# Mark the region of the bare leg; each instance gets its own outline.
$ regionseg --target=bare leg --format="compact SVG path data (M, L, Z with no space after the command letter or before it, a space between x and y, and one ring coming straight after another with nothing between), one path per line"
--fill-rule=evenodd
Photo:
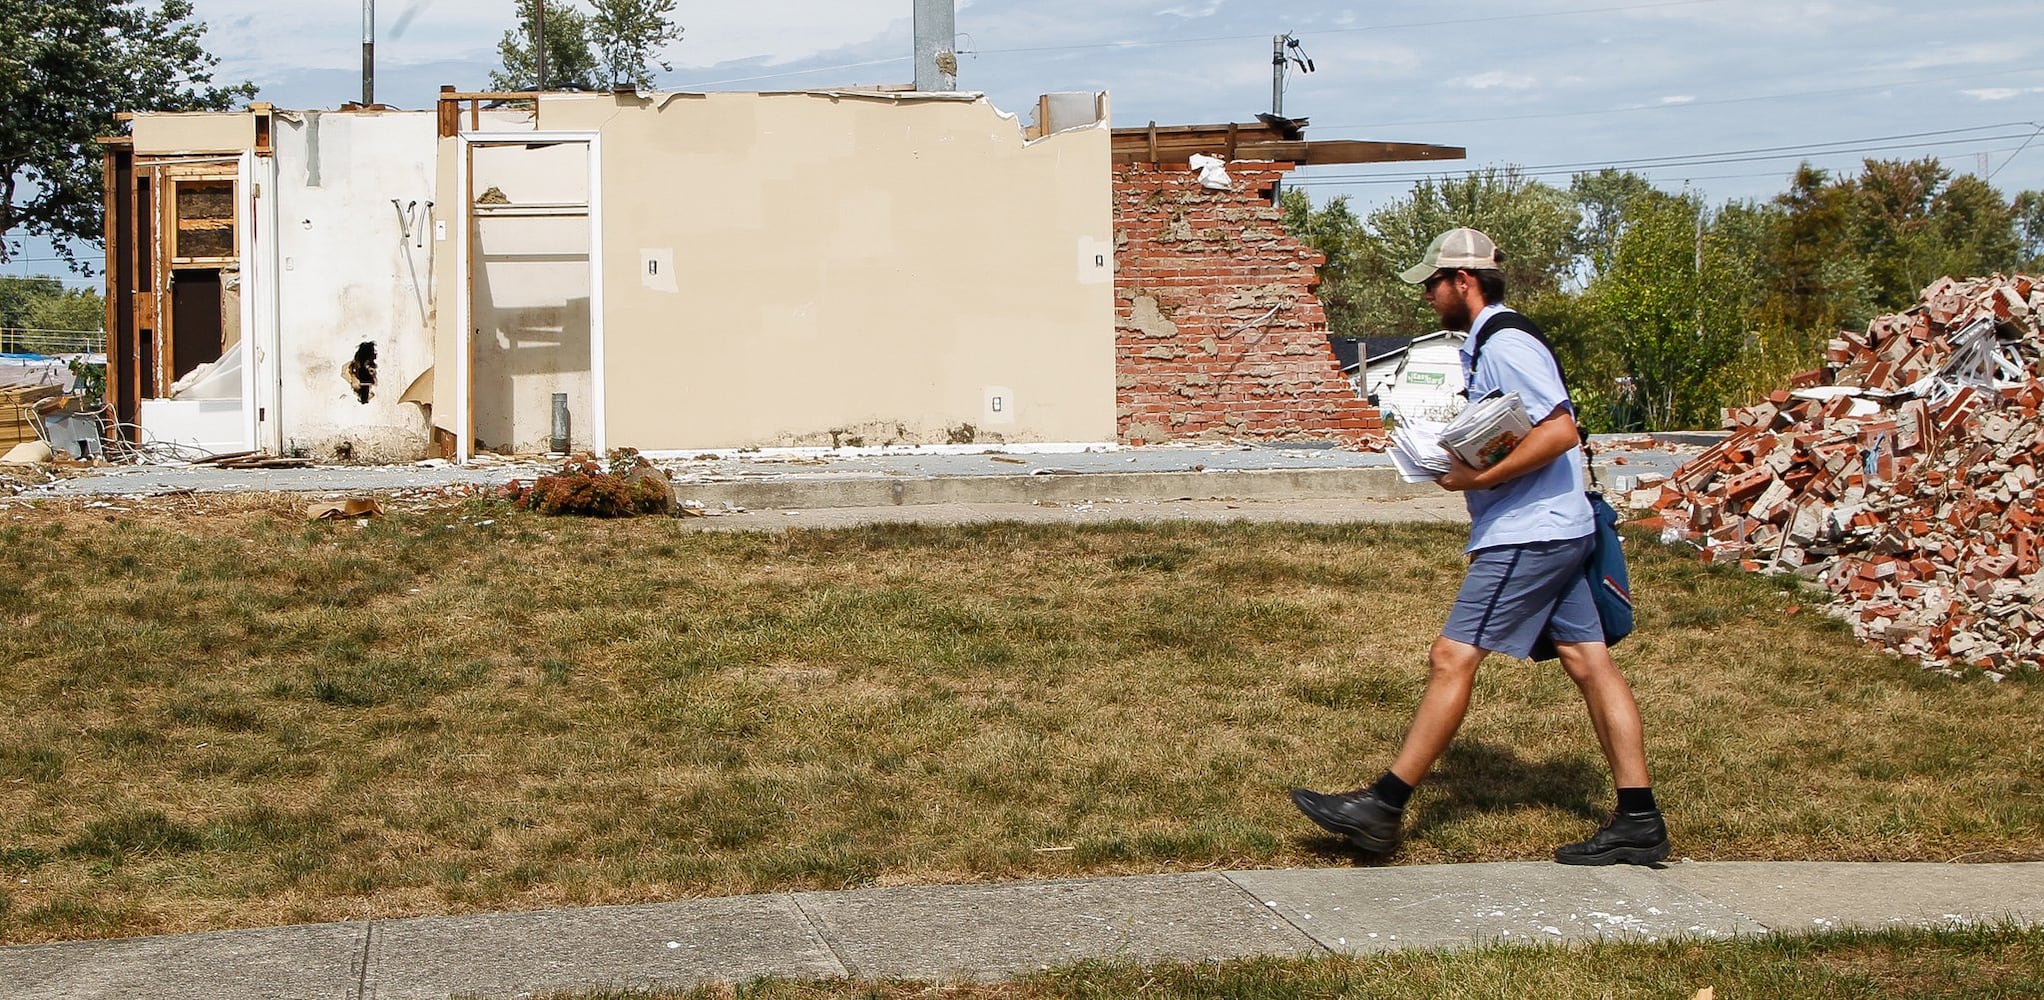
M1408 785L1417 785L1445 751L1463 720L1470 701L1477 669L1486 653L1478 647L1441 636L1429 648L1430 673L1423 696L1405 739L1389 770Z
M1606 645L1601 642L1557 643L1556 648L1564 668L1582 693L1600 744L1610 766L1616 788L1648 787L1650 783L1643 742L1643 726L1635 700L1628 683L1615 666Z

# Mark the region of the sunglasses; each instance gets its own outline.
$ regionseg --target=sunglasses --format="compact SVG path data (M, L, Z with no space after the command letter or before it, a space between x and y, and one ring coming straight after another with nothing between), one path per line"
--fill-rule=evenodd
M1432 294L1441 283L1455 276L1458 272L1454 270L1442 270L1435 273L1422 282L1424 292Z

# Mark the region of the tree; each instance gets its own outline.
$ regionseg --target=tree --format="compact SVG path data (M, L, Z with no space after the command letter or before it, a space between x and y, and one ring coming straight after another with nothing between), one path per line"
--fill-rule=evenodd
M597 77L597 60L591 47L589 15L561 0L545 3L544 18L545 79L541 80L532 44L535 22L539 17L542 0L516 0L517 27L504 33L498 47L504 70L491 72L490 81L494 89L506 91L544 90L565 88L591 89Z
M41 298L62 294L63 284L55 278L0 276L0 331L18 331L28 325L26 317L35 302Z
M204 23L193 20L191 0L0 0L0 106L7 109L0 117L0 263L18 253L17 233L49 237L74 271L90 271L71 246L73 240L97 244L103 237L102 166L95 139L123 131L116 112L223 110L256 94L253 85L213 86L213 69L219 61L203 49Z
M1631 172L1607 168L1597 173L1581 173L1571 179L1570 191L1582 216L1579 241L1585 259L1582 277L1586 283L1608 270L1629 210L1634 203L1654 190L1648 179Z
M1631 218L1612 251L1610 269L1587 292L1601 323L1602 347L1614 354L1647 430L1676 429L1715 424L1722 370L1738 355L1744 338L1744 317L1735 310L1709 309L1713 298L1703 279L1704 231L1703 207L1695 197L1652 192L1635 200L1628 213Z
M2017 269L2033 274L2044 269L2044 191L2024 191L2017 195L2013 202L2019 246L2020 258Z
M104 299L96 292L86 288L42 296L31 302L24 318L22 344L27 351L48 355L100 351L105 349L104 330Z
M1521 175L1516 170L1492 168L1455 178L1420 181L1409 197L1372 212L1365 225L1370 236L1356 270L1364 285L1359 312L1373 334L1420 334L1436 329L1439 321L1413 288L1399 280L1398 273L1418 260L1435 235L1460 226L1476 227L1492 237L1505 255L1503 266L1509 299L1532 315L1532 305L1558 292L1577 255L1576 230L1581 216L1565 192Z
M664 47L680 39L683 30L670 20L677 0L594 0L593 39L601 55L601 79L607 88L630 87L647 88L653 84L653 64L664 72L672 70L672 65L657 56Z
M1280 196L1286 229L1296 238L1321 253L1325 260L1320 268L1317 295L1328 318L1330 332L1341 337L1365 337L1373 335L1364 318L1364 301L1369 293L1368 279L1372 253L1364 227L1348 206L1347 196L1332 198L1322 209L1313 209L1308 197L1299 188L1286 188Z

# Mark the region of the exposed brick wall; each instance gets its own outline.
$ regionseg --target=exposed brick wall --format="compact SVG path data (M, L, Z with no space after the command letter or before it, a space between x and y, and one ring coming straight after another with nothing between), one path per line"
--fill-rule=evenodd
M1328 345L1326 316L1314 292L1322 255L1287 235L1269 192L1293 164L1237 161L1226 167L1235 184L1231 191L1207 191L1186 166L1117 165L1115 179L1118 433L1127 444L1183 440L1336 441L1351 447L1379 450L1385 441L1380 413L1356 396Z

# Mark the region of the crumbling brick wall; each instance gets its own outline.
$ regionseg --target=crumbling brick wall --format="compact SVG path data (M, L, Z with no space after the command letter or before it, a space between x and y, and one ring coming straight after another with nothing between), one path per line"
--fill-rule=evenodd
M1141 444L1180 440L1335 441L1350 447L1380 449L1385 438L1380 413L1355 395L1328 343L1326 316L1314 292L1323 256L1286 233L1270 192L1293 163L1233 162L1226 167L1234 186L1225 192L1205 189L1184 165L1130 164L1115 167L1118 432L1125 443Z

